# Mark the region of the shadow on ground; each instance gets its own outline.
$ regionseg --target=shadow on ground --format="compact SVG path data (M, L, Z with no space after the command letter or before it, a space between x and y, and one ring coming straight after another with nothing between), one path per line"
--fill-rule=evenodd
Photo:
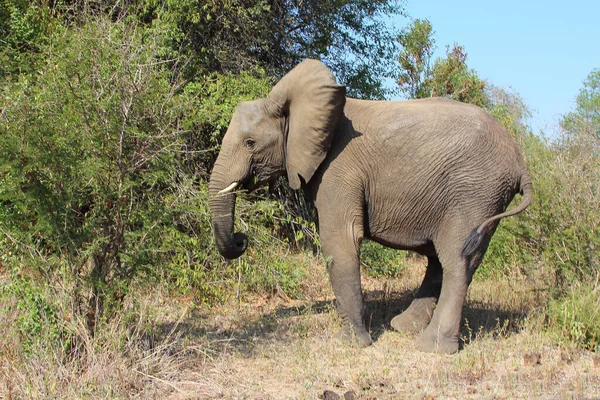
M332 311L335 307L332 301L309 301L296 306L281 305L266 313L254 313L250 315L241 315L232 308L224 318L230 322L225 323L215 316L198 309L188 312L187 317L180 321L163 323L155 326L153 342L157 343L169 336L175 338L179 338L178 342L193 343L202 347L202 351L207 351L216 353L229 352L236 352L250 357L258 344L275 340L283 342L296 340L299 333L294 320L298 317L326 314Z
M519 311L504 309L500 307L470 300L463 308L463 312L460 332L461 342L461 349L466 342L475 340L481 336L489 335L506 337L518 332L526 315L525 311ZM375 342L385 331L392 330L390 323L391 319L406 309L412 301L415 291L409 290L398 292L389 292L385 290L375 290L366 295L366 321Z
M312 333L305 325L313 323L309 319L313 316L334 312L334 301L311 301L295 306L281 305L268 312L235 318L235 322L227 327L221 325L218 318L210 317L198 310L193 311L182 321L162 324L156 327L157 337L178 337L186 342L197 343L205 348L212 348L214 352L232 351L251 356L257 345L266 341L276 341L289 342L297 340L299 336L309 337ZM483 335L489 335L506 337L518 332L526 313L503 309L477 302L471 301L464 306L460 335L462 340L461 346ZM414 290L392 291L385 289L365 292L365 319L374 341L390 329L390 320L409 306L414 294ZM306 317L304 327L297 317ZM332 337L338 332L331 332Z

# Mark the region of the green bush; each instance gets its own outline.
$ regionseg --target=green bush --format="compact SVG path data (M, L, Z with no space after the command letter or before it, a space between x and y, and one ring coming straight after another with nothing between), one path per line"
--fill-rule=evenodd
M588 78L578 97L575 110L565 115L561 123L562 130L552 140L528 133L523 121L528 115L521 100L503 91L496 91L491 111L514 135L525 157L533 181L534 197L531 206L522 214L502 221L493 239L479 273L485 275L492 273L508 274L516 267L526 276L533 272L531 268L543 268L547 273L545 285L549 288L551 301L547 308L548 329L555 334L560 342L594 350L598 350L599 326L598 277L600 232L597 225L600 220L600 197L598 191L600 179L600 156L598 136L600 120L597 116L600 109L600 70L594 70Z
M405 270L408 264L406 252L385 247L375 242L368 240L364 240L361 247L361 262L365 267L365 272L372 277L393 277L397 276Z
M13 272L10 277L0 289L0 302L3 306L0 315L3 321L12 323L11 331L18 335L19 342L24 352L29 353L33 351L42 343L55 344L65 337L64 327L59 316L59 308L47 297L44 281L34 282L31 278L17 272Z
M146 29L133 23L96 18L79 27L65 28L50 38L49 46L41 46L45 66L34 74L23 73L0 87L0 101L3 105L0 126L0 228L5 240L1 242L3 254L13 254L9 268L43 268L49 273L68 273L77 283L77 302L86 303L92 327L106 310L109 316L136 279L165 279L177 290L194 291L202 299L216 298L223 286L211 283L236 278L235 268L224 265L214 246L209 220L206 181L221 138L234 107L239 101L265 95L270 83L261 71L254 71L237 76L212 74L194 82L184 82L179 77L179 66L185 59L163 60L167 44L161 24Z
M21 73L34 73L40 65L42 49L47 43L52 33L60 27L60 21L56 18L53 10L38 1L4 0L0 4L0 34L3 39L2 45L3 49L0 53L0 78L9 78Z
M600 348L600 288L597 286L583 285L574 285L566 293L558 298L551 301L548 308L548 317L549 315L548 328L556 334L558 342L566 345L576 344L574 345L590 350L598 351Z
M571 145L566 147L546 142L543 148L539 143L527 153L534 186L535 195L533 204L523 217L518 217L527 227L528 244L533 254L542 262L553 269L556 285L565 289L573 280L584 283L595 279L599 259L596 250L600 237L596 224L600 219L600 201L598 195L597 183L600 178L600 160L597 155L574 152Z
M547 283L558 288L557 294L567 289L572 282L588 283L595 278L599 260L596 250L600 239L597 223L600 219L600 198L597 184L600 180L600 154L597 150L598 141L592 140L584 131L594 131L578 121L576 113L569 114L567 127L558 138L552 140L530 133L526 123L530 114L519 96L492 86L488 92L491 99L490 111L514 136L525 158L532 178L534 193L532 204L524 213L501 221L478 274L485 276L492 274L506 274L515 269L526 275L534 268L541 264L552 273L552 281ZM518 195L513 204L521 200Z
M2 87L0 95L5 106L0 143L0 199L4 204L3 227L17 240L45 255L57 256L67 260L74 276L79 276L93 287L90 306L102 312L107 291L118 292L128 289L127 281L150 260L140 256L139 250L147 240L158 237L152 228L165 218L164 200L172 191L174 160L181 142L177 122L183 109L174 95L176 86L170 85L173 75L168 68L157 68L160 40L131 26L99 20L55 35L45 50L45 67L34 75L22 74L13 84Z

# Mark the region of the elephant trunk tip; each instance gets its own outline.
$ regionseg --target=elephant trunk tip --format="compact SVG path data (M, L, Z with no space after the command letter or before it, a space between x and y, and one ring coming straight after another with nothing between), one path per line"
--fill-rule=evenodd
M217 246L220 254L225 258L231 260L238 258L243 255L246 250L248 246L248 237L243 233L235 232L233 236L231 243L227 245L220 245L217 241Z

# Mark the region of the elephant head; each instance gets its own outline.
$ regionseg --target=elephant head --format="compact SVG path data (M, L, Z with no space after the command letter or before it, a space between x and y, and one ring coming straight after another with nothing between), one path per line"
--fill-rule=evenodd
M211 175L209 186L211 216L216 243L220 253L226 258L233 259L242 255L247 248L247 237L242 233L234 233L234 214L237 188L253 189L256 182L264 183L286 174L291 188L299 189L303 182L308 183L327 154L342 114L345 103L345 87L337 84L331 72L319 61L307 59L300 63L280 80L273 88L267 98L240 103L236 108L222 142L222 146Z

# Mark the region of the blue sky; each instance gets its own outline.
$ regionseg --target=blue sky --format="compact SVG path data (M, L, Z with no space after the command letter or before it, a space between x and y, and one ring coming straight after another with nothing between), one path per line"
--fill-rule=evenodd
M549 135L555 134L560 116L571 110L583 81L594 68L600 68L600 0L543 1L531 0L478 1L466 0L407 0L405 8L410 18L429 18L434 30L437 48L434 58L445 55L445 47L454 43L464 46L468 56L467 65L478 72L480 76L495 85L512 89L520 95L533 112L533 117L530 123L536 133L542 130ZM396 22L400 28L407 25L409 19L401 18Z

